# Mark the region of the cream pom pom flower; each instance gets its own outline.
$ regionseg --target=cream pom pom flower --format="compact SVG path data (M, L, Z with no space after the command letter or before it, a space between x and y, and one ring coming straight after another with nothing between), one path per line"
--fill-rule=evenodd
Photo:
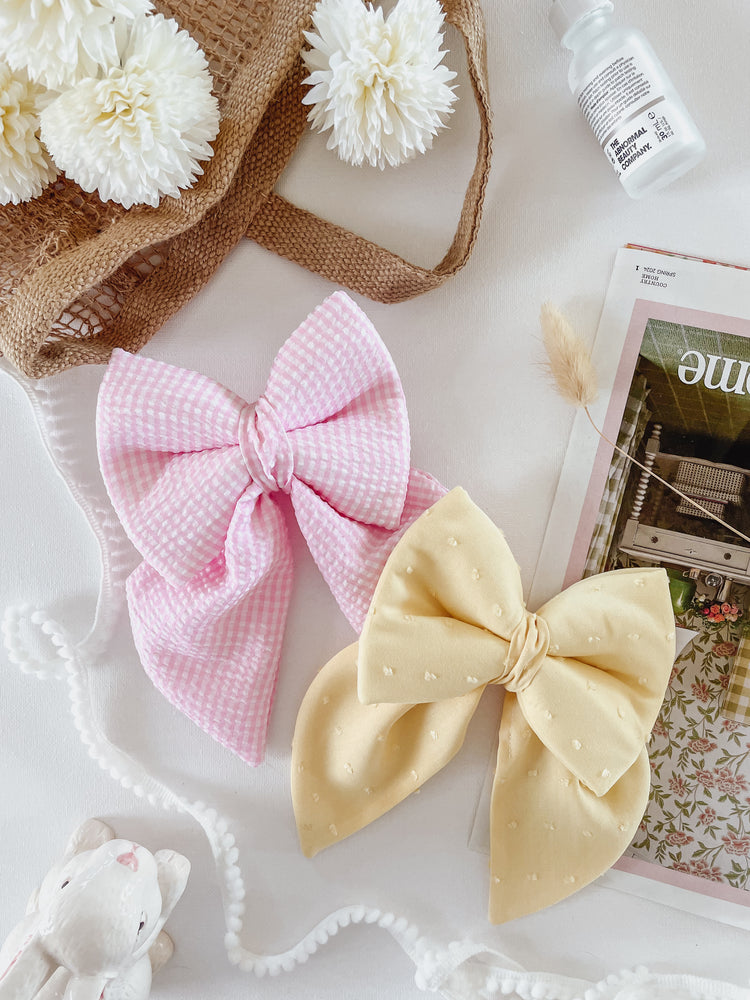
M130 18L153 9L151 0L0 0L0 55L13 69L26 69L32 79L51 89L59 88L62 84L96 74L97 66L112 64L117 56L113 18Z
M41 136L58 167L89 193L97 189L102 199L115 201L129 208L136 204L157 205L162 194L179 197L180 189L189 187L203 171L199 164L214 155L210 143L219 131L219 111L205 57L192 37L174 22L159 14L117 24L119 61L93 78L84 79L61 93L41 112Z
M46 185L56 176L57 172L39 139L39 121L37 109L38 88L28 80L23 72L14 72L4 64L0 63L0 204L16 204L38 196Z
M456 95L449 83L457 75L442 64L441 33L445 20L438 0L400 0L385 18L382 9L356 0L321 0L313 13L314 32L304 33L311 48L302 54L310 74L304 82L312 87L302 101L313 106L307 118L318 131L332 130L327 148L336 148L341 158L355 165L395 166L430 148L435 134L444 125L443 116L451 112Z

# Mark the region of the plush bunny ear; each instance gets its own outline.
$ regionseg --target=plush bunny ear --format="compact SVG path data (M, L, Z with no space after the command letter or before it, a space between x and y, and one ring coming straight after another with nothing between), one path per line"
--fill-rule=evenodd
M143 939L133 954L133 961L138 960L148 953L157 940L168 918L184 891L191 868L189 861L183 856L171 850L159 850L153 855L157 868L157 880L162 902L161 911L150 932Z
M83 977L75 976L70 979L63 996L63 1000L100 1000L107 985L111 980L104 976L99 975L90 977ZM59 993L51 995L56 999L60 994Z
M72 835L66 847L65 858L67 860L85 851L95 849L103 844L115 839L115 833L108 825L97 819L88 819Z
M184 892L191 868L190 863L185 857L171 850L159 850L154 855L157 864L158 880L162 898L162 911L159 926L163 925Z
M26 932L26 925L22 922L11 935L0 953L0 1000L34 1000L54 972L53 960L44 952L37 934ZM23 928L25 938L21 933Z
M44 986L38 993L34 995L33 1000L58 1000L67 998L68 994L66 992L73 977L69 970L61 966L59 966L47 981Z

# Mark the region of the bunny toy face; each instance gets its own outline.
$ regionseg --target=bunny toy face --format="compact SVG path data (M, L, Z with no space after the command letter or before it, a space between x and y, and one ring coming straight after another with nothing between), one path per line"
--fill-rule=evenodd
M173 951L171 941L161 928L184 890L190 868L188 860L168 849L153 853L129 840L116 839L110 827L91 819L75 833L61 862L51 869L38 891L33 894L25 918L13 930L0 951L0 1000L33 1000L41 995L69 1000L148 1000L152 969L161 966Z
M39 893L38 907L41 917L39 934L43 947L55 961L77 975L91 976L99 972L113 976L146 951L153 940L161 918L163 902L159 884L157 863L153 855L145 849L128 841L112 840L91 851L77 855L47 876Z

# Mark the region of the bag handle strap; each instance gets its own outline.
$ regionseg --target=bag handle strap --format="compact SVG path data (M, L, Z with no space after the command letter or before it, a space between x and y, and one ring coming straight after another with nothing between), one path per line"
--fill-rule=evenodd
M487 81L485 32L479 0L442 0L447 22L453 24L464 38L469 73L479 114L480 130L475 167L467 188L455 236L445 256L433 269L421 267L362 237L294 205L274 192L265 200L253 217L246 235L266 248L330 280L375 300L388 303L403 301L436 288L463 267L471 253L477 236L490 167L492 147L491 117ZM302 106L297 93L298 110Z

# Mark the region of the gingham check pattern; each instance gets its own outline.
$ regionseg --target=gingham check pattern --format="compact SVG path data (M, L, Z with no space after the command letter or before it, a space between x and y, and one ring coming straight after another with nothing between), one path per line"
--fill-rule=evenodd
M292 581L291 551L280 496L287 493L303 535L331 591L355 629L359 630L385 559L408 524L446 492L431 476L409 468L409 427L403 391L393 362L371 323L344 292L330 296L288 339L274 362L264 395L252 405L206 376L115 350L101 387L97 415L99 458L108 492L127 533L144 560L127 581L127 595L135 643L147 673L168 699L213 737L253 765L262 762Z
M630 464L620 452L614 452L610 470L599 508L584 571L585 576L602 572L612 543L621 502L627 483ZM635 452L642 439L650 414L645 402L647 391L646 378L640 377L634 381L625 406L617 440L618 446L632 456Z
M729 683L721 710L721 714L726 718L746 725L750 723L750 637L745 637L741 640L735 659Z

